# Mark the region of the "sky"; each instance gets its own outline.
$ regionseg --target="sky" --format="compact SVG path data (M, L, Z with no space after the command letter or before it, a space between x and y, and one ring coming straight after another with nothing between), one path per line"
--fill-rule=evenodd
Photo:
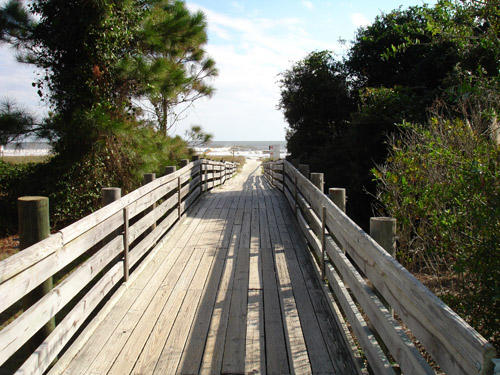
M210 0L186 1L190 11L200 10L205 13L208 25L208 42L205 50L216 62L219 74L212 82L216 92L210 99L199 99L180 122L172 129L172 133L182 135L192 125L201 125L204 130L214 135L214 139L220 141L284 141L286 124L282 114L277 108L280 96L279 75L314 50L330 50L340 58L344 55L358 28L368 25L382 12L387 13L396 8L423 4L424 0L272 0L232 1ZM33 67L17 63L15 59L15 51L5 45L0 47L0 99L12 99L24 108L42 117L48 110L39 100L35 90L31 85L35 72ZM347 41L344 45L339 39ZM0 0L1 5L6 0ZM436 2L432 0L424 3Z

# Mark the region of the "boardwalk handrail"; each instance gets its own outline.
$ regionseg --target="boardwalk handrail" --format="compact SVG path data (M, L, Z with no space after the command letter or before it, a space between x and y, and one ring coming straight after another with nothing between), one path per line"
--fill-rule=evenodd
M53 361L94 310L120 282L127 279L129 271L142 260L172 226L198 198L202 192L219 185L235 174L237 163L218 162L203 159L192 162L175 172L156 179L74 223L51 235L46 239L0 262L0 314L8 309L51 276L62 271L67 275L60 283L0 331L0 367L8 360L54 316L70 304L71 308L58 324L55 329L29 357L17 371L23 374L42 374Z
M269 181L283 192L292 208L297 212L298 223L315 255L320 267L324 266L324 276L333 291L365 354L369 364L377 374L394 374L387 352L397 362L403 373L420 374L434 373L399 323L384 304L391 306L399 318L443 370L450 374L488 374L492 372L492 358L496 355L493 346L420 282L355 223L306 177L288 161L264 162L264 172Z

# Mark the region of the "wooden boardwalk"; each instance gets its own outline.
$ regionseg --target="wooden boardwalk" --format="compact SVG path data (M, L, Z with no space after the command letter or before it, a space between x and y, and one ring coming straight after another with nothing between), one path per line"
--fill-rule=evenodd
M242 374L256 373L279 374L356 374L349 347L345 343L319 284L304 241L293 215L282 193L271 188L261 174L260 163L249 160L241 173L230 181L206 194L198 201L151 254L146 266L134 273L125 289L109 309L103 308L60 359L50 373L65 374Z

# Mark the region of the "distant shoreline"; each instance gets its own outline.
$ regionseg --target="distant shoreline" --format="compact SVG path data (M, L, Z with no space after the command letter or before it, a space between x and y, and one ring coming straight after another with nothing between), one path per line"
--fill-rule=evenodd
M280 145L280 156L284 158L287 154L286 141L212 141L207 146L194 148L197 153L201 154L205 153L211 156L224 156L228 155L243 156L249 158L264 158L269 156L269 146L274 145ZM52 146L47 142L21 142L19 143L13 143L6 145L0 147L0 156L48 156L52 154Z

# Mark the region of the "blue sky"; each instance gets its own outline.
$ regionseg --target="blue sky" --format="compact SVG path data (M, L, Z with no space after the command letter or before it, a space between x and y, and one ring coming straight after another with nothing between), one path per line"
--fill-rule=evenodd
M207 131L214 134L216 140L284 140L286 124L281 113L276 109L279 99L278 74L291 67L293 63L303 58L312 50L330 49L341 58L348 46L339 43L339 38L349 41L353 40L357 28L369 24L379 14L401 6L422 5L424 0L389 0L369 1L311 0L237 1L198 0L186 2L191 10L201 10L207 15L209 40L206 50L216 60L220 75L212 82L217 91L212 98L200 100L186 113L186 117L175 126L174 132L181 135L190 125L199 124ZM14 51L3 45L0 49L0 98L12 98L26 108L40 115L46 114L46 108L39 102L35 90L30 86L34 76L34 68L15 63Z

